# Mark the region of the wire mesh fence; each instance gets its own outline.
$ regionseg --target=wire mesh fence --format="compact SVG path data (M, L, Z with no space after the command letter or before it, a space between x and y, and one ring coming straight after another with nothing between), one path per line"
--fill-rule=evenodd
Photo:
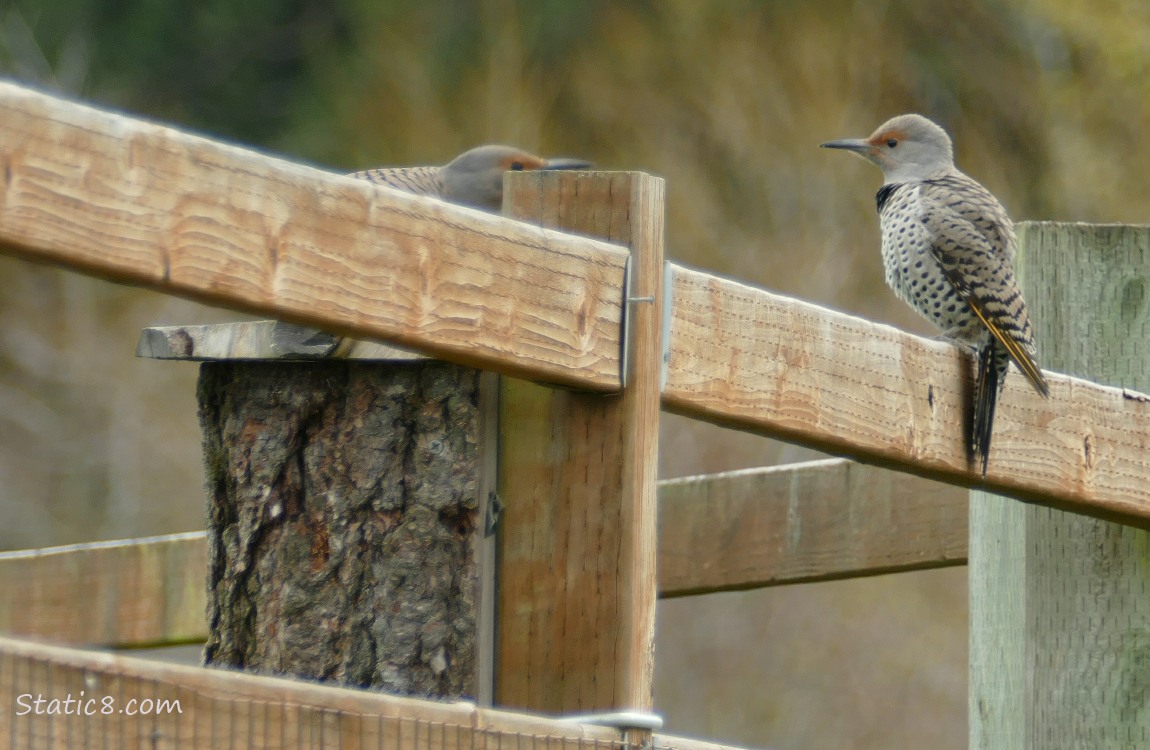
M617 729L482 708L469 703L439 703L277 678L153 662L116 655L0 638L0 721L8 747L17 750L206 748L408 750L638 750L642 745L693 750L709 744L658 737L654 743L645 734L634 740Z

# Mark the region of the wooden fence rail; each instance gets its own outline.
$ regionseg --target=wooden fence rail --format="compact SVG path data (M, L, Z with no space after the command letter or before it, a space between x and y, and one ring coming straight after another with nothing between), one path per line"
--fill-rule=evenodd
M826 460L663 481L659 485L659 596L670 597L846 578L966 564L967 554L967 491L961 488L839 459Z
M262 312L368 338L383 338L464 364L582 389L608 391L619 389L625 253L621 248L405 194L54 98L10 84L0 84L0 153L5 177L0 205L0 247L10 254L243 310ZM669 361L663 408L960 485L978 486L1040 504L1150 527L1150 397L1051 374L1051 399L1041 401L1017 378L1009 378L997 419L995 445L985 482L967 466L961 431L967 360L951 346L677 266L671 280Z
M966 564L967 493L963 489L837 459L659 482L658 582L661 598ZM205 587L207 540L204 531L145 538L0 553L0 632L68 643L131 647L205 641L207 634Z
M477 707L470 703L440 703L214 669L202 669L0 638L0 715L5 717L3 736L12 748L76 750L111 747L131 749L302 748L417 750L624 750L633 746L625 734L616 729ZM651 745L668 750L724 750L724 746L656 733Z
M73 103L0 82L0 153L5 173L0 240L15 255L207 302L412 345L448 359L591 390L618 390L623 277L627 254L623 249L381 187Z

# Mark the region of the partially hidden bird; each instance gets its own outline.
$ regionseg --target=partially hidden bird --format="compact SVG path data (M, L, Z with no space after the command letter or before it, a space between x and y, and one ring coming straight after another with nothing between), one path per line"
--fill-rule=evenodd
M353 172L349 176L384 185L415 194L433 197L449 202L498 213L502 203L504 174L509 171L551 170L573 170L590 168L593 164L583 160L566 158L546 159L513 147L502 145L483 145L466 151L444 166L377 168Z
M973 410L966 442L968 460L981 466L982 475L986 476L995 410L1011 360L1040 395L1049 396L1049 388L1035 358L1034 334L1026 305L1015 278L1013 263L1017 242L1010 216L991 192L954 166L952 140L940 126L918 114L904 114L886 121L870 137L829 141L821 147L847 150L880 167L885 179L876 196L886 283L896 295L942 331L945 337L975 352L977 365Z
M444 166L428 166L376 168L354 172L347 175L407 192L491 212L501 211L504 173L511 171L589 169L593 163L581 159L563 158L546 159L511 146L490 144L476 147L461 154ZM289 351L307 351L309 356L348 357L356 348L356 340L336 336L308 327L279 322L273 334L278 345Z

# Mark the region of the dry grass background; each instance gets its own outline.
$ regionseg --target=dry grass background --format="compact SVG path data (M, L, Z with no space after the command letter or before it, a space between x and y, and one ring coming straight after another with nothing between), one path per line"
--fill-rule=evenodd
M880 177L870 166L816 148L823 139L865 134L891 114L916 110L940 120L955 135L959 165L996 191L1016 218L1146 222L1146 154L1150 152L1150 6L1140 0L1030 0L944 4L903 0L583 2L379 2L345 0L337 45L299 33L300 84L277 100L274 115L244 114L263 131L261 146L340 170L376 165L441 162L471 145L491 141L515 143L546 154L588 156L604 168L647 170L667 178L669 255L685 263L923 333L929 332L882 285L873 194ZM141 326L235 319L235 314L0 258L0 473L0 549L179 531L203 527L203 504L192 365L134 360L134 341ZM673 731L764 747L965 747L966 580L959 569L666 602L660 607L657 702ZM85 98L218 133L235 133L175 93L157 99L111 75L95 75L100 58L80 41L37 59L35 12L0 14L0 45L7 74L82 93ZM670 477L810 458L802 449L669 416L663 429L661 473ZM218 51L210 51L221 82L230 75ZM243 72L245 55L232 49L229 64Z

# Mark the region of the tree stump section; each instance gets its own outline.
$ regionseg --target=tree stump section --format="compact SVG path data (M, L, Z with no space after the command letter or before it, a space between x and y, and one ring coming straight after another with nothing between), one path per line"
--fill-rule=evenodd
M202 360L198 389L209 501L208 639L204 654L206 664L439 699L473 698L480 693L478 615L482 541L482 497L482 431L492 429L480 407L482 374L477 370L397 352L395 361L282 361L309 354L282 346L294 327L270 321L145 330L138 353L157 358Z

